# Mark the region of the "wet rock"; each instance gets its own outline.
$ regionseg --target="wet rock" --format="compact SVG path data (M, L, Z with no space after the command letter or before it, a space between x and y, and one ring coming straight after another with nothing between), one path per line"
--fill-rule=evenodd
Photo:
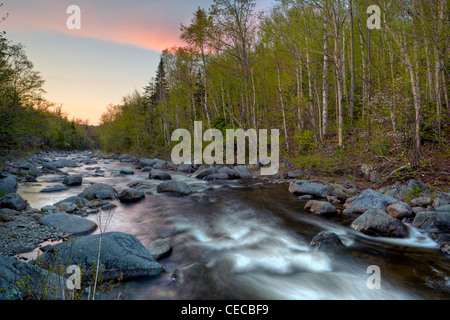
M289 187L289 191L297 195L302 195L306 194L311 195L315 197L324 198L329 195L330 195L333 190L333 187L323 184L311 182L310 180L296 180L291 182Z
M192 284L205 281L205 277L208 273L208 269L205 265L198 263L193 264L182 268L175 268L170 276L172 280L178 285Z
M72 213L78 210L79 209L78 206L73 203L69 202L59 202L56 206L59 211L64 211L68 213Z
M243 179L250 179L254 177L248 167L244 165L239 165L241 166L235 166L233 169L234 173L236 178Z
M228 166L224 166L218 169L218 173L224 173L228 175L229 179L234 179L236 176L234 170L228 167Z
M307 201L312 199L314 197L310 195L302 195L297 198L302 201Z
M157 192L160 193L164 193L168 192L175 193L182 195L190 195L192 192L189 186L186 182L180 181L165 181L167 182L160 183L157 187Z
M444 193L439 193L434 200L432 205L435 208L450 204L450 193L446 192L442 192Z
M92 204L90 201L84 198L77 196L71 196L54 204L54 206L58 206L61 203L71 203L75 205L80 208L85 207L91 206Z
M407 227L399 220L390 215L383 210L373 207L375 208L371 208L352 222L351 227L356 230L371 235L387 237L400 238L404 238L408 237Z
M203 179L207 176L213 174L218 173L218 168L214 167L206 168L202 168L200 167L197 171L192 174L192 177L195 178L199 179Z
M332 232L326 231L324 231L319 233L314 237L310 243L310 247L311 246L319 250L330 249L345 248L345 246L340 239L338 235Z
M62 183L68 186L77 186L82 185L82 181L83 179L81 175L70 175L65 177Z
M82 276L89 280L92 276L97 264L100 237L102 237L101 244L100 261L104 268L102 275L102 281L117 280L123 272L123 279L126 280L142 277L155 276L159 275L165 271L163 267L155 261L151 254L139 240L135 236L119 232L106 232L108 233L84 236L79 238L69 246L66 242L50 247L42 256L42 263L54 263L60 257L70 258L70 264L79 265L81 269L86 271Z
M150 159L142 158L144 159L140 159L139 164L142 167L152 167L157 161L157 159Z
M150 172L149 177L149 179L164 180L170 180L172 179L170 174L166 172L158 170L159 169L154 169Z
M178 171L182 172L191 173L195 171L193 167L192 168L192 164L186 164L188 163L184 164L185 163L178 165L177 170Z
M122 202L128 203L132 203L137 202L145 198L145 195L143 191L130 188L129 188L122 190L118 195L119 200Z
M366 189L358 196L354 199L349 208L356 212L364 212L367 210L372 208L377 209L383 209L392 204L397 202L397 200L391 197L382 194L378 192L371 189Z
M160 239L155 241L154 241L149 245L148 250L155 260L158 260L167 256L172 252L172 247L168 239Z
M40 224L52 227L58 229L62 231L66 234L74 236L80 236L89 234L95 231L97 227L96 223L90 220L67 214L61 213L57 213L48 215L40 219L39 222Z
M0 256L0 268L1 272L0 281L0 300L23 300L30 299L34 300L57 299L63 299L64 297L65 279L62 277L36 266L23 262L11 257ZM27 284L25 288L17 285L17 281L23 281ZM43 283L45 283L45 288L43 288Z
M154 163L152 167L155 169L162 169L166 168L167 164L167 162L163 160L158 159L154 159L156 160L155 165Z
M431 230L438 229L444 231L450 231L450 212L443 212L425 211L417 213L412 223L412 226L424 230Z
M27 209L28 205L28 204L19 194L15 193L11 193L9 194L8 194L4 197L0 199L0 208L6 208L18 211L21 211Z
M56 185L56 186L45 188L41 190L40 189L40 193L46 193L59 192L68 190L70 189L62 185Z
M11 193L16 193L18 189L18 185L17 178L11 174L5 173L1 172L3 173L0 173L0 192L3 192L4 195L7 195Z
M209 198L207 194L205 193L191 193L187 198L187 199L198 202L209 202Z
M134 175L134 173L132 169L121 169L120 172L120 174L125 175Z
M337 212L336 208L328 202L325 201L309 200L306 204L304 208L314 213L321 215L323 215Z
M146 166L140 170L142 171L140 172L149 172L153 170L154 169L150 166Z
M117 191L111 186L107 184L103 183L96 183L88 187L81 193L77 196L88 199L105 199L105 195L111 198L116 198Z
M412 208L407 204L403 202L398 202L390 205L386 207L386 209L387 213L396 218L400 220L407 217L411 216L413 213Z
M55 206L51 205L47 205L41 208L41 210L42 212L51 213L55 212L59 209Z
M125 154L121 156L120 155L119 160L120 162L133 163L137 163L139 162L138 159L134 156L127 154Z
M230 178L228 174L223 172L220 172L212 174L206 176L203 180L208 181L225 180L229 180Z

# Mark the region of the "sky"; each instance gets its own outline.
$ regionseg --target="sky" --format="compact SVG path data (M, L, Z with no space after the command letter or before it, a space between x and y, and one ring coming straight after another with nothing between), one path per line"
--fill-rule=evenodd
M7 19L0 24L0 30L6 31L6 38L14 43L22 43L29 59L45 80L45 99L61 106L70 119L73 117L88 120L90 124L99 124L100 117L109 104L120 104L123 97L137 90L141 92L143 88L155 74L162 50L185 44L179 39L180 31L180 24L188 25L198 7L208 9L214 0L45 0L2 0L3 5L0 9L0 18L9 13ZM72 22L73 12L67 10L72 4L80 8L80 29L69 29L66 22ZM256 0L257 11L270 7L271 0Z

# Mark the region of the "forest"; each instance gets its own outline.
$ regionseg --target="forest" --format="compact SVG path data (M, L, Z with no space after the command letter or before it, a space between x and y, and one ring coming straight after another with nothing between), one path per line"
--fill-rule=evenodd
M11 44L2 34L0 38L1 99L0 104L0 147L2 151L18 148L20 144L35 148L61 149L99 147L106 152L122 152L167 158L176 142L171 141L171 133L178 128L193 130L194 121L202 121L204 127L225 130L229 128L280 129L280 156L282 163L327 172L342 172L356 164L384 162L398 167L405 165L414 170L449 158L448 138L449 20L448 2L444 0L285 0L273 1L272 6L261 12L257 11L255 0L214 0L209 8L193 8L192 20L186 25L180 23L180 37L184 45L163 50L156 73L143 88L124 97L121 103L107 106L93 140L82 120L67 118L60 108L41 98L43 80L26 57L21 45Z
M26 152L34 152L44 150L79 150L91 148L95 146L92 129L85 120L70 118L63 112L62 105L57 105L43 98L44 90L44 81L40 73L34 69L34 65L27 57L24 46L19 43L15 44L7 39L7 35L4 31L0 33L0 155L20 155ZM0 24L8 17L0 15Z
M278 0L265 12L256 12L254 0L215 0L211 7L194 11L191 22L180 26L180 36L185 46L164 49L156 74L141 92L136 91L125 97L121 105L110 105L102 117L102 124L99 128L99 142L106 151L129 151L165 156L172 147L171 132L177 128L192 130L194 121L202 121L207 127L220 129L233 128L280 128L281 158L299 166L338 170L356 159L360 162L397 161L416 169L432 154L448 159L448 121L449 103L448 98L449 44L448 3L444 0L379 1L353 0ZM370 4L379 7L379 16L367 11ZM375 18L379 19L380 29L367 27Z

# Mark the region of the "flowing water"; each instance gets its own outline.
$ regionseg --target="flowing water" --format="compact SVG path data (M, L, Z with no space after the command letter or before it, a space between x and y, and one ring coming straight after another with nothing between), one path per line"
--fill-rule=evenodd
M288 184L271 184L260 181L240 181L208 182L192 178L184 174L170 171L174 180L182 180L189 184L192 190L208 194L210 202L203 203L165 194L147 193L145 199L135 204L127 205L114 201L117 206L111 213L112 218L107 231L119 231L135 235L146 247L156 239L169 238L173 248L171 255L159 261L167 272L157 278L143 279L124 282L121 288L121 297L129 299L450 299L450 260L440 253L438 245L425 234L411 227L408 239L392 239L371 237L355 231L349 227L352 219L338 214L332 217L319 217L304 210L304 203L288 192ZM103 182L111 184L120 192L130 181L141 180L153 185L153 191L160 181L148 180L148 174L135 169L135 175L119 176L115 174L125 167L137 167L112 160L100 160L98 164L74 168L63 169L71 174L80 173L84 175L83 186L71 188L67 191L45 194L39 192L43 187L57 185L62 178L58 175L46 175L38 178L38 183L22 183L18 191L35 208L54 203L72 195L77 195L91 182ZM332 231L339 235L346 248L332 251L317 251L309 246L309 242L319 231ZM195 263L200 263L208 267L191 275L190 281L180 283L173 281L171 274L174 269L188 266ZM378 266L381 272L380 289L370 289L367 285L370 275L366 269L372 265ZM88 167L100 167L104 172L104 177L94 177ZM86 217L98 223L97 213Z

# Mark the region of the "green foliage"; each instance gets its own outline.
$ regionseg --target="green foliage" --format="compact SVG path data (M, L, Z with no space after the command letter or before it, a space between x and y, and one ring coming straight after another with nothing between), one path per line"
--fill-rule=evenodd
M302 155L306 154L312 150L315 144L315 138L312 130L306 130L302 132L296 132L295 137L295 139L298 143L298 150L300 155Z

